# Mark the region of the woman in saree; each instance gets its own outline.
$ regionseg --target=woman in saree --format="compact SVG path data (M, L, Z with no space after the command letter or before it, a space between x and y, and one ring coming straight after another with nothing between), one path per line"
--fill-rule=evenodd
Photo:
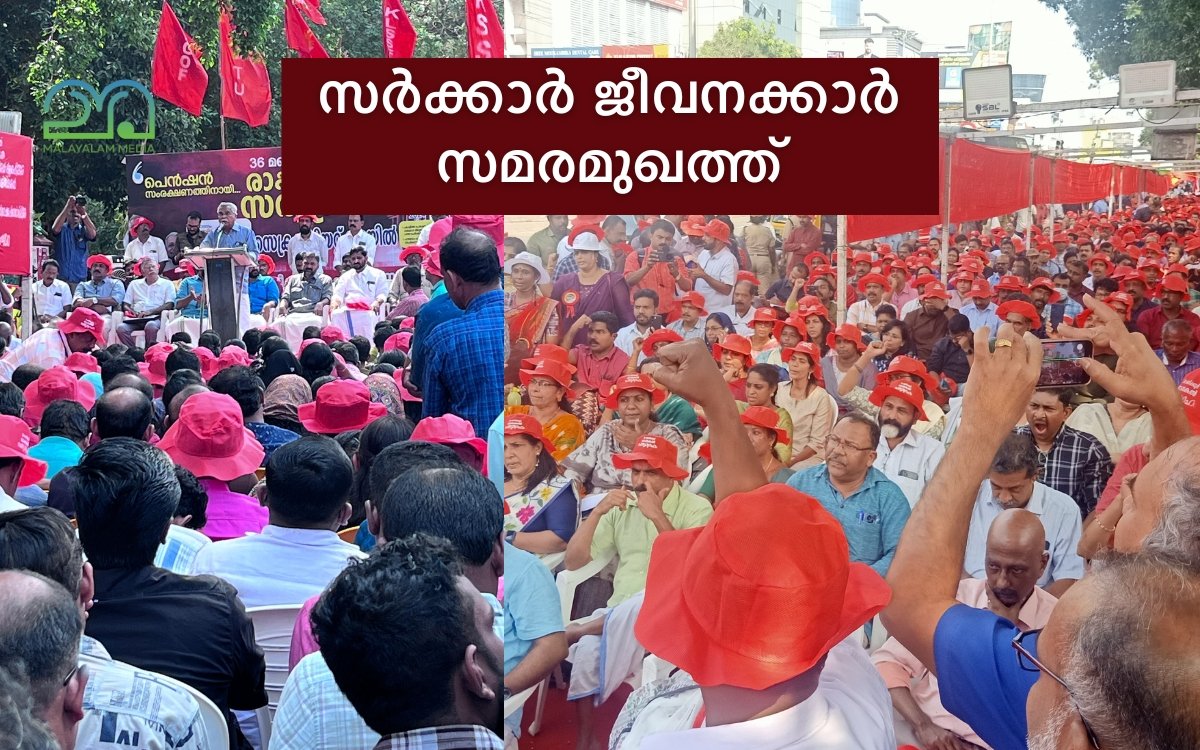
M505 263L505 271L511 279L513 291L505 296L505 318L509 337L510 353L507 369L511 370L512 379L506 378L506 382L515 382L521 359L529 356L536 345L547 343L554 344L558 343L560 322L557 301L542 294L541 286L550 283L550 276L544 269L540 256L527 252L521 252Z
M579 522L579 505L575 494L566 489L569 483L560 473L558 465L549 452L551 447L536 419L528 415L511 415L504 420L504 501L505 505L504 526L506 537L514 546L535 554L544 555L564 551ZM525 529L534 519L540 519L535 528Z
M562 304L563 315L560 325L561 329L569 332L580 317L602 311L607 311L616 315L621 328L634 322L630 291L622 274L615 271L607 271L599 266L600 250L600 238L592 231L579 232L570 248L572 252L579 271L561 276L555 283L551 296ZM568 349L589 343L587 326L580 326L572 340L562 342L562 346Z
M581 421L570 410L565 395L572 382L572 372L567 364L552 359L541 359L530 369L521 369L520 380L525 387L527 404L506 407L506 416L517 415L530 415L539 423L545 439L552 447L552 457L556 461L566 457L588 438Z

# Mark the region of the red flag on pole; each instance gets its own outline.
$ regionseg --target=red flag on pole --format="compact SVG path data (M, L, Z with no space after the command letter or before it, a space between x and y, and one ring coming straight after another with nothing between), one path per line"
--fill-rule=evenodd
M158 34L152 64L151 89L156 96L181 108L195 116L201 116L202 103L208 82L208 75L200 63L200 50L193 39L187 34L167 0L163 0Z
M468 57L473 58L502 58L504 53L504 45L503 28L491 0L466 0L468 39Z
M285 19L287 46L298 52L301 57L308 58L328 58L329 56L322 44L308 24L297 7L295 0L285 0Z
M320 0L294 0L295 5L313 23L324 26L326 25L326 21L320 9Z
M400 0L383 0L382 6L383 12L383 40L385 57L392 58L412 58L417 38L416 32Z
M241 120L253 127L265 125L269 120L272 101L270 82L265 64L261 61L236 56L233 51L231 37L233 26L227 9L222 8L220 19L220 73L222 81L222 116Z

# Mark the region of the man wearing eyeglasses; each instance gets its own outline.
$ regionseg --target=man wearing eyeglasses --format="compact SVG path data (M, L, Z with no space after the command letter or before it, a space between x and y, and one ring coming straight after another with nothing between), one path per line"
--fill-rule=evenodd
M847 538L851 561L865 563L882 575L886 575L910 512L909 503L901 489L882 472L871 465L876 461L881 432L877 422L859 412L853 412L840 419L826 440L826 462L792 475L786 484L815 498L840 521Z

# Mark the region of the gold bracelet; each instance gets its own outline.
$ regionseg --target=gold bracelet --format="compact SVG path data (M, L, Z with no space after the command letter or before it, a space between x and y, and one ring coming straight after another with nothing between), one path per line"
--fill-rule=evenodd
M1110 533L1115 533L1115 526L1111 528L1105 526L1097 519L1095 523L1101 530Z

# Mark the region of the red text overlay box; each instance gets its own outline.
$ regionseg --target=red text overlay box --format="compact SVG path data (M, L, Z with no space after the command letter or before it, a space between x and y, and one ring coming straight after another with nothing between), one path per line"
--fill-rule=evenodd
M285 212L393 213L399 210L438 213L470 212L515 214L628 212L758 214L804 209L823 214L935 214L938 204L937 63L932 59L773 59L521 60L414 59L410 60L288 59L283 66L283 151L289 166L282 198Z

